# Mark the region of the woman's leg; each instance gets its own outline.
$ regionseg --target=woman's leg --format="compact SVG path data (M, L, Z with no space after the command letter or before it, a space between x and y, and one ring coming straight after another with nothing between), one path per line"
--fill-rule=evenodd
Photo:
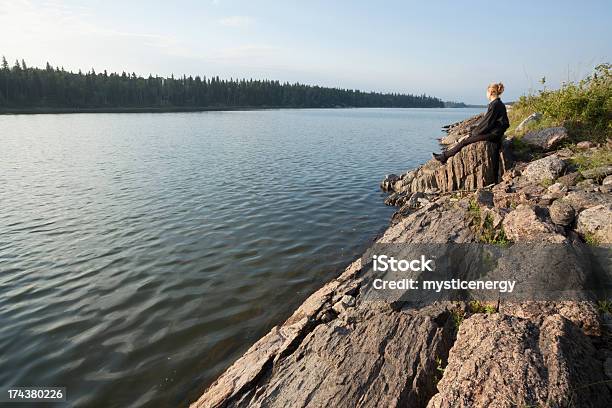
M481 141L486 141L497 142L498 136L494 134L481 134L479 135L471 135L457 143L454 146L443 152L445 159L447 159L453 156L459 152L462 148L470 144L475 143Z

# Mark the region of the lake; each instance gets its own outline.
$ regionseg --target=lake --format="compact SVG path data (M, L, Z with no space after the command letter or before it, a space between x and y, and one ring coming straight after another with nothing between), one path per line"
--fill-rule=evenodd
M206 386L270 328L282 322L309 295L355 259L387 225L394 209L385 206L378 184L386 173L402 172L428 159L442 133L440 127L478 113L479 109L316 109L150 114L85 114L0 116L0 352L0 390L12 386L64 386L71 405L115 407L142 406L182 406L197 398Z

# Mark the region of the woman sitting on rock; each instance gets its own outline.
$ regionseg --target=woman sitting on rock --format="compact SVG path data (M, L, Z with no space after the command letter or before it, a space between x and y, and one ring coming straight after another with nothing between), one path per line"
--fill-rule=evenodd
M490 102L486 114L474 129L470 133L470 135L457 143L452 147L439 154L432 153L433 157L442 163L446 163L448 159L456 154L464 147L470 144L481 141L489 141L501 145L504 132L509 128L509 120L507 114L506 107L499 97L504 92L504 85L501 83L493 83L488 86L487 91L487 97Z

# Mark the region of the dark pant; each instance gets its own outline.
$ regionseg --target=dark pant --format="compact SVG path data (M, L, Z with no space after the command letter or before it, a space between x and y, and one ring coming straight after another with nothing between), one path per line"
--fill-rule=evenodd
M458 153L462 148L470 144L482 141L488 141L493 142L499 145L501 141L502 137L500 135L493 133L489 134L485 134L471 135L457 143L452 147L445 151L444 152L444 156L447 158L451 157Z

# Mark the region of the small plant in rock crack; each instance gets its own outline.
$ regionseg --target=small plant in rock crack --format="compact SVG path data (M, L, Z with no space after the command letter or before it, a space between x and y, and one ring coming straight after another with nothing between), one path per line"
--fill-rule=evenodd
M442 378L444 374L445 369L443 366L443 362L442 358L438 357L436 357L436 370L434 382L435 382L436 386L438 383Z
M458 330L465 317L465 312L461 310L457 309L455 309L451 311L451 317L452 317L455 328Z
M597 301L597 308L600 313L605 313L612 314L612 300L599 300L601 301Z
M479 301L470 301L469 304L470 311L473 313L483 313L490 314L498 312L496 307L491 305L485 304Z

